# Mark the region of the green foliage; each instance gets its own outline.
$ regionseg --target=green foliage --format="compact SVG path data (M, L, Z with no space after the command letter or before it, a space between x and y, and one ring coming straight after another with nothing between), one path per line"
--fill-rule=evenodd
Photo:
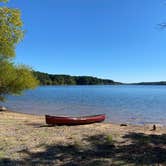
M114 82L113 80L101 79L95 77L85 76L78 76L62 75L56 75L50 74L39 72L34 72L34 74L38 80L39 80L41 85L108 85L121 84L117 82Z
M15 50L16 44L17 44L23 39L24 33L22 29L22 22L20 18L20 11L17 9L12 9L5 7L0 7L0 43L0 56L9 57L14 57L15 55Z
M8 2L8 0L0 0L0 2Z
M1 59L0 64L0 100L3 100L5 95L16 94L21 94L22 91L26 89L31 89L35 87L38 83L36 79L34 77L30 68L29 68L24 65L15 65L12 63L8 61L4 60L2 61Z
M18 9L13 9L6 7L0 7L0 100L4 100L6 95L17 94L21 94L22 91L26 89L30 89L35 87L36 85L37 87L38 82L36 79L33 75L32 70L24 65L15 65L12 61L15 56L15 48L18 43L22 40L24 35L24 31L22 29L22 21L20 17L21 13ZM7 2L7 0L0 0L0 2Z

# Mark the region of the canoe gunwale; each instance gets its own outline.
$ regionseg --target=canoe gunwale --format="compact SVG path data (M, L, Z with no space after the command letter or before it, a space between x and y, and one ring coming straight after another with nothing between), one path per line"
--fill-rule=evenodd
M75 118L89 118L94 117L105 116L105 114L99 114L87 116L81 116L77 117L71 116L60 116L62 115L58 116L46 115L48 114L44 115L48 117L61 118L72 118L70 119Z
M83 116L79 117L61 116L55 116L45 115L46 121L47 124L62 125L81 125L86 124L97 123L101 122L105 120L105 114L100 114L98 115Z

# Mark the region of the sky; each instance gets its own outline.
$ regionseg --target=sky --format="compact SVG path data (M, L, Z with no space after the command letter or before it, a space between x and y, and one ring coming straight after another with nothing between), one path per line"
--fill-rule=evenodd
M104 78L112 79L116 81L125 82L159 81L166 80L166 30L162 29L157 25L166 21L166 7L165 0L45 0L26 1L20 0L10 0L7 6L21 9L22 14L22 18L26 32L23 42L18 45L16 51L16 62L26 64L38 71L56 74L85 75L94 76Z

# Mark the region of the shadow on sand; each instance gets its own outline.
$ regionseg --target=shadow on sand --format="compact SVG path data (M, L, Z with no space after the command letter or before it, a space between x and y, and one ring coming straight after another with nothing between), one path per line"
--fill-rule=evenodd
M106 166L113 165L117 166L128 165L151 165L149 166L156 165L166 165L166 134L160 135L146 135L142 133L130 133L124 136L124 142L118 142L114 141L106 135L97 135L89 137L83 138L82 142L81 144L65 145L58 145L54 144L50 145L40 145L45 150L38 152L32 152L28 150L21 151L19 152L23 157L19 160L4 159L6 158L0 159L0 165L43 165L54 165L75 166L79 165Z

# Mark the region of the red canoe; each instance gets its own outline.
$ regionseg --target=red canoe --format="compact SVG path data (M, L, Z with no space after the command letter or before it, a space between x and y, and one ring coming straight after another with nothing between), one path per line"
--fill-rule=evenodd
M101 122L105 120L105 114L100 114L100 115L84 116L80 117L76 117L62 116L55 116L45 115L46 121L47 124L56 125L79 125L88 124L92 123Z

